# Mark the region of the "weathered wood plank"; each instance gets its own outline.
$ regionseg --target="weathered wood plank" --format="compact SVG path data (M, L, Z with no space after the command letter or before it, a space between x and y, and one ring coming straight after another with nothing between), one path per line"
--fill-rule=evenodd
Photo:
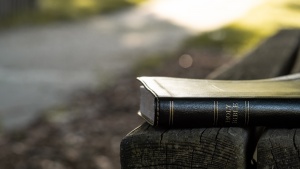
M300 72L300 44L299 46L297 56L297 58L295 59L293 67L291 73L296 73Z
M256 142L252 142L252 129L234 128L204 128L182 129L168 129L151 127L147 124L142 125L123 139L121 143L121 164L123 169L132 168L244 168L249 167L250 161L254 147ZM216 79L250 79L267 78L285 74L291 69L291 59L294 59L296 44L300 32L294 30L290 31L284 31L280 32L254 51L245 58L250 61L247 65L243 60L239 62L231 68L213 77ZM281 53L280 57L289 58L285 60L271 58L267 55L274 55L279 52ZM275 47L276 52L267 52ZM281 41L280 45L272 41ZM261 57L257 57L259 52ZM290 41L290 38L295 39ZM282 49L276 49L280 47Z
M296 168L300 168L300 159L299 155L300 141L300 130L295 128L293 129L288 129L282 128L280 129L268 129L263 135L259 141L257 148L258 168L272 168L277 169Z
M180 129L165 129L152 127L145 123L140 127L126 137L121 144L121 162L122 168L178 168L246 168L246 163L245 152L247 145L248 135L245 128L206 128Z
M267 128L259 140L257 146L257 162L258 168L272 168L276 169L295 168L300 168L300 128ZM299 52L294 62L294 67L293 65L291 73L296 73L300 72L300 57Z
M289 74L291 71L294 63L297 56L299 43L300 34L300 30L281 30L274 36L268 39L259 46L254 50L247 55L234 65L227 66L221 67L219 71L218 70L210 75L209 74L209 78L218 79L236 79L234 80L243 79L259 79Z

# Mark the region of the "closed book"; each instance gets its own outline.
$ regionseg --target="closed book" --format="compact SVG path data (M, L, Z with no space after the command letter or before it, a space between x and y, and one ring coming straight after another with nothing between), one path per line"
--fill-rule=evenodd
M141 93L139 114L149 123L156 126L183 127L198 127L207 126L207 127L218 126L300 126L300 80L295 80L298 76L290 78L279 78L263 80L255 80L237 81L193 79L162 77L139 77L138 80L143 84L140 88Z

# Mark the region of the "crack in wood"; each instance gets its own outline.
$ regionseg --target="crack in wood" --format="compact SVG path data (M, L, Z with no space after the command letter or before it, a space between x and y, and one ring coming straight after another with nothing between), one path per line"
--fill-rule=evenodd
M297 129L294 129L293 140L293 145L297 153L297 156L299 161L297 162L300 162L299 149L296 143L296 139L295 136L296 138Z

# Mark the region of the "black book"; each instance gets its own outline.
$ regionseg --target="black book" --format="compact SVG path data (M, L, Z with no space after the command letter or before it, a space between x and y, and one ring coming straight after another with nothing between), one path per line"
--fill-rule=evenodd
M300 126L300 81L294 79L299 79L299 74L290 76L263 80L234 81L218 80L209 80L191 79L164 77L139 77L138 80L143 84L140 88L141 92L140 107L139 115L143 117L147 122L155 126L182 127L240 126Z

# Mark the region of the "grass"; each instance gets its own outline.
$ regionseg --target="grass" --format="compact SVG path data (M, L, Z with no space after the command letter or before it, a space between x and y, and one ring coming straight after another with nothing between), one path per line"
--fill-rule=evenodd
M240 29L233 26L228 26L221 29L214 31L204 33L198 36L193 37L186 40L184 43L183 47L186 48L203 48L220 52L231 53L233 54L237 53L241 53L246 50L250 48L259 41L258 37L262 36L250 30L244 29Z
M141 0L137 1L137 0L133 1L133 0L129 1L123 0L39 0L39 4L40 10L41 12L51 16L51 15L58 18L63 18L72 19L87 15L101 13L107 13L113 11L119 10L137 3L141 2Z
M64 21L68 21L80 19L89 16L97 14L103 14L119 10L144 2L146 0L37 0L37 10L32 11L28 10L20 11L10 16L5 18L1 18L0 28L10 27L15 26L27 24L37 24L46 23L50 22L63 20Z
M148 56L147 57L140 60L135 64L134 64L132 69L131 72L136 76L145 76L150 75L152 74L154 69L158 69L160 67L164 65L164 63L168 61L173 55L170 53L161 53L159 54L155 54Z
M149 57L137 63L133 70L138 75L147 75L148 71L146 70L156 69L162 66L163 63L171 60L171 58L176 59L177 55L176 52L182 53L182 51L187 51L195 49L199 50L203 49L238 57L243 56L254 48L267 38L271 36L281 29L293 29L291 28L300 29L300 1L296 0L268 0L261 4L239 19L228 25L222 28L197 35L188 38L184 41L179 49L173 53L167 54L157 54L151 57Z
M183 47L186 48L211 48L216 50L220 50L236 56L240 56L246 53L252 49L256 46L262 41L268 37L274 34L281 29L294 28L300 28L300 1L296 0L270 0L263 3L257 7L241 18L237 20L231 24L223 28L216 30L204 33L198 35L190 38L185 41Z

